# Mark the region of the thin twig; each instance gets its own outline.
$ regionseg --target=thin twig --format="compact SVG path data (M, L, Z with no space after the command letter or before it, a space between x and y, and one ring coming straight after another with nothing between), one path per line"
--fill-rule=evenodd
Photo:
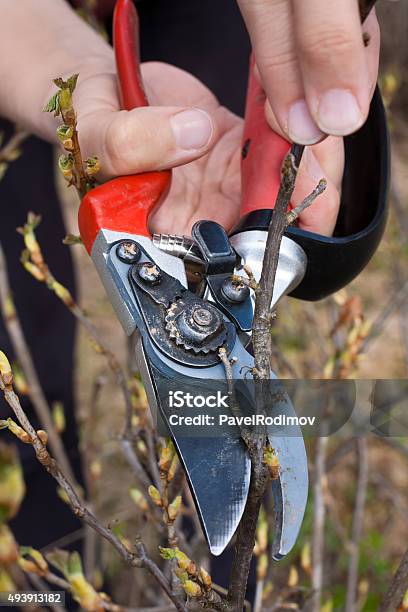
M263 599L264 579L258 579L256 583L255 597L254 600L253 612L260 612L262 611Z
M268 391L264 384L270 380L271 357L272 353L271 323L273 315L270 310L282 238L288 223L287 212L294 189L298 168L304 147L294 145L284 161L280 186L274 209L272 222L269 227L260 279L255 291L255 309L252 330L252 338L254 353L253 377L257 381L255 390L257 411L264 411L265 398ZM245 440L251 460L251 481L245 510L238 529L234 558L227 599L228 609L235 612L242 609L246 590L250 563L253 553L257 521L263 497L271 475L264 462L264 453L266 442L266 433L263 429L255 431Z
M396 572L392 580L391 584L383 601L378 612L395 612L402 600L408 588L408 549L404 555Z
M147 491L151 483L133 447L133 443L128 439L123 438L120 440L120 444L122 451L123 455L138 481L140 482Z
M76 303L72 303L71 307L69 307L70 311L83 326L86 330L88 334L96 343L100 351L107 359L110 369L114 374L118 385L122 392L125 402L126 412L128 421L127 423L129 426L129 414L131 418L132 410L132 402L131 395L124 370L123 369L95 326L86 315L80 307Z
M52 273L43 256L40 244L37 239L35 231L42 218L30 212L26 224L21 228L17 231L23 235L26 248L23 252L21 260L25 269L40 282L44 283L70 311L73 315L83 326L94 343L96 350L106 357L109 367L114 374L118 385L124 396L126 411L126 431L130 431L132 411L132 399L125 373L123 369L96 327L76 302L68 289L59 283Z
M227 598L228 606L226 609L232 612L236 612L242 609L244 604L250 565L253 553L258 518L264 493L270 480L269 473L261 461L252 461L251 470L251 478L249 491L244 513L238 528L234 554L234 557Z
M21 129L17 128L16 129L12 136L8 140L4 146L0 148L0 163L9 162L15 160L15 153L19 148L23 141L29 137L29 133Z
M127 564L133 567L143 567L148 570L171 600L179 612L186 612L186 607L173 594L169 584L164 575L158 567L147 554L143 544L139 538L136 539L136 552L129 551L121 541L110 529L106 527L84 506L75 490L41 441L26 415L21 405L18 397L15 393L10 382L6 381L0 375L0 389L4 394L6 400L15 414L21 426L28 435L38 460L57 482L67 495L69 504L75 515L92 528L103 538L108 541Z
M326 179L321 179L318 184L316 188L296 207L287 213L286 217L288 225L294 222L300 215L305 210L312 205L319 195L321 195L325 190L327 186L327 182Z
M323 578L324 527L325 523L325 506L324 493L326 473L325 467L328 438L320 434L316 441L314 484L313 531L312 542L312 557L313 561L312 574L312 580L313 594L311 599L314 612L319 612L322 594Z
M369 333L363 342L359 352L366 351L368 347L380 334L386 322L390 316L395 310L399 309L404 302L408 297L408 280L406 280L400 289L392 295L388 303L375 320L372 325Z
M12 295L7 272L6 262L3 249L0 243L0 306L4 323L13 347L14 352L22 368L28 384L29 396L42 428L47 432L50 447L58 462L70 480L78 488L71 466L60 437L53 423L50 408L43 392L25 336L17 313L12 300Z
M356 439L358 462L358 475L356 487L356 494L352 525L351 540L348 546L350 552L348 570L346 602L345 612L356 612L356 599L358 579L358 570L360 543L362 535L365 502L366 502L368 479L368 451L366 438L362 437Z
M28 573L28 577L33 586L37 589L36 590L42 593L49 592L47 585L39 576L33 573ZM51 603L48 603L48 607L55 612L66 612L66 608L60 604L56 606ZM65 587L64 588L65 591Z
M152 480L158 488L160 481L160 475L158 467L156 451L157 442L157 438L153 434L148 424L145 430L145 432L148 454L147 452L148 463Z
M253 375L262 385L260 389L256 388L256 410L263 410L265 390L262 382L270 380L271 347L272 349L270 327L272 318L270 310L282 236L287 225L286 214L294 188L297 171L294 155L290 154L284 160L281 184L274 209L273 218L268 233L260 280L255 291L255 309L252 330L252 336L254 352L254 366ZM246 590L250 564L253 553L257 522L264 493L270 480L270 474L265 465L263 459L266 440L266 431L255 431L245 440L251 460L251 481L244 513L238 528L234 557L227 599L230 611L242 610Z
M265 249L261 277L255 292L255 307L252 331L252 338L254 350L254 376L261 380L269 380L270 372L271 338L270 330L271 320L270 308L279 256L281 241L287 225L287 219L286 214L294 188L297 170L294 157L290 152L284 160L281 183L273 213L273 220L269 229Z

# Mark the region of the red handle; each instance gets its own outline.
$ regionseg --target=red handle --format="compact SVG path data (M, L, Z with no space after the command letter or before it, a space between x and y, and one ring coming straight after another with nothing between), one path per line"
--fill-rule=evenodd
M130 110L136 107L148 106L148 102L143 87L140 69L139 46L138 34L139 30L139 19L134 5L132 0L119 0L116 2L113 20L113 38L122 109Z
M119 177L93 189L84 197L81 203L78 220L81 237L89 253L99 231L103 229L149 236L148 219L153 209L161 203L168 193L171 181L171 171L145 173L137 175ZM139 26L137 13L132 0L117 0L115 8L113 26L114 44L121 104L125 110L149 105L143 88L140 70L138 30Z
M252 57L251 62L246 107L241 171L242 177L242 197L241 216L256 210L273 208L279 188L282 162L291 147L290 143L274 132L267 123L265 116L265 105L266 95L256 77L254 69L254 60Z

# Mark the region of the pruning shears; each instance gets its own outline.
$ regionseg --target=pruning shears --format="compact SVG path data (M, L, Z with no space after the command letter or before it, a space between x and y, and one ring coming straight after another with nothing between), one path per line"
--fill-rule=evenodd
M118 177L89 191L82 201L79 212L79 225L81 236L126 333L135 339L136 359L151 407L164 421L183 465L202 526L212 554L219 555L233 536L244 510L250 482L251 464L244 441L235 434L210 437L180 436L170 421L168 401L163 392L163 384L204 385L212 381L225 381L226 372L219 353L220 347L226 350L234 380L251 378L253 357L248 347L253 316L253 300L249 287L233 280L247 264L259 279L269 224L273 222L273 208L280 183L282 161L292 146L268 127L264 116L265 95L251 67L249 82L242 152L242 202L239 225L229 234L212 220L201 220L194 225L191 237L168 235L150 235L149 216L165 199L171 185L171 170ZM293 228L288 229L282 242L272 307L286 294L310 300L320 299L348 283L367 263L381 238L386 218L387 149L386 126L380 95L376 93L367 125L346 143L348 158L340 219L333 238L328 238ZM303 519L308 493L307 457L300 427L290 437L269 427L266 434L279 463L278 476L272 480L275 518L275 528L272 555L277 560L289 553L296 541ZM127 110L148 105L139 70L138 19L132 0L117 0L114 17L114 43L122 108ZM357 176L352 161L362 147L369 147L373 175L365 184L358 169L361 200L357 216L348 198ZM296 416L290 398L285 396L279 400L286 415Z

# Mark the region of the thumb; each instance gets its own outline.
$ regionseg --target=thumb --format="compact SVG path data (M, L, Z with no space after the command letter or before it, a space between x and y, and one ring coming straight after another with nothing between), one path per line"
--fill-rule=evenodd
M84 156L96 154L100 159L104 178L147 171L166 169L193 161L208 152L215 142L217 135L217 126L214 118L204 110L193 107L144 107L126 111L101 111L94 113L88 113L82 118L78 112L78 128L81 147Z

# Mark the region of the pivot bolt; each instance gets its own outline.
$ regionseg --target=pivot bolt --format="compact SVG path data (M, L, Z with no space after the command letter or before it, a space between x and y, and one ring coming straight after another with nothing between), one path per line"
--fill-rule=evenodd
M194 310L192 314L193 319L196 324L201 327L207 327L212 323L213 317L212 313L207 309L203 307L199 307Z
M126 240L128 241L123 241L117 245L116 252L117 256L121 261L130 265L136 263L140 257L141 253L139 246L134 241Z
M227 278L224 282L221 288L221 292L223 297L230 302L237 303L241 303L245 301L248 297L250 293L249 287L240 281L232 280L232 278Z
M139 277L146 283L153 286L158 284L162 281L162 276L160 268L155 264L151 262L145 262L139 267L138 272Z

